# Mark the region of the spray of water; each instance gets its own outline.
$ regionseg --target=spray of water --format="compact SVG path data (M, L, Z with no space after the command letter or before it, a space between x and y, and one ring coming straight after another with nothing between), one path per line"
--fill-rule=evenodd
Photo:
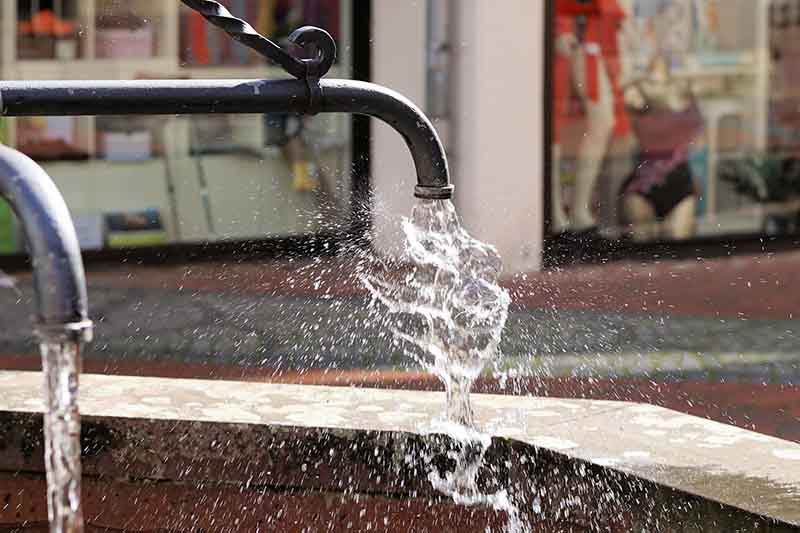
M491 436L475 429L444 421L434 423L429 430L432 434L443 434L453 439L453 444L447 449L446 456L454 465L452 470L442 471L434 465L434 458L429 456L420 457L428 466L428 479L434 489L446 495L459 505L488 507L506 515L506 533L530 533L530 529L524 522L517 504L507 487L491 492L479 485L479 477L485 465L485 456L492 443Z
M510 295L497 283L502 265L498 252L491 246L472 237L461 227L454 207L450 201L420 200L403 224L406 241L404 261L409 267L404 274L373 272L361 274L361 279L373 296L398 318L393 327L394 336L403 342L407 353L444 383L446 390L446 419L434 422L430 430L453 438L457 446L446 453L455 465L454 470L442 473L431 467L428 478L434 488L462 505L486 505L508 515L508 532L516 533L525 531L517 509L506 490L487 494L479 487L478 476L492 438L475 429L469 392L475 380L487 365L500 356L499 346L510 303ZM409 460L422 460L431 466L431 458L420 457Z
M83 533L83 518L80 505L81 468L80 461L80 419L77 402L79 367L79 344L72 342L46 342L41 345L45 383L46 408L44 418L45 448L45 457L48 499L48 511L51 533Z
M502 266L499 255L494 248L473 238L461 226L451 201L420 200L413 210L411 218L402 222L406 238L405 259L411 269L399 278L384 274L366 274L361 279L373 296L387 307L390 313L402 317L394 331L396 337L406 343L408 353L423 366L441 379L447 390L447 420L467 426L472 426L473 418L469 397L470 387L488 363L499 356L499 345L503 328L507 319L510 295L496 283Z

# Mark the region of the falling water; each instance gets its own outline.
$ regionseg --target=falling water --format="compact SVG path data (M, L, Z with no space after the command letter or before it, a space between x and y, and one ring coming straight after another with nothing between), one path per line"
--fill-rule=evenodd
M454 464L453 470L442 472L434 465L431 457L422 457L423 461L429 466L428 479L434 489L450 497L455 503L466 506L485 506L504 513L507 518L506 533L529 533L530 529L524 524L518 506L507 488L492 492L488 492L480 486L478 480L480 472L485 464L485 455L491 445L491 436L475 429L446 422L433 424L431 431L445 434L455 440L455 446L447 451L446 455Z
M80 454L80 419L77 402L80 347L76 342L43 342L41 346L45 384L46 409L44 419L45 447L45 457L48 498L48 512L51 533L83 533L83 519L80 504L80 485L81 477Z
M507 318L510 299L508 292L496 283L503 263L494 247L474 239L461 227L454 207L450 201L420 200L413 210L411 218L402 222L406 238L405 258L411 269L400 279L393 278L391 273L363 275L362 280L374 297L384 304L392 314L402 316L401 325L394 328L394 334L411 348L407 352L423 366L441 379L447 390L446 420L472 427L473 416L469 398L470 387L488 363L498 357L501 334Z
M461 227L454 207L450 201L420 200L403 224L406 241L404 260L410 269L399 277L391 272L363 274L361 279L373 296L398 318L393 330L395 336L405 344L407 353L444 383L446 390L446 420L433 422L432 432L446 434L455 440L456 448L446 453L455 463L454 471L442 473L431 467L428 478L434 488L463 505L487 505L508 515L508 532L524 532L517 509L506 490L485 495L478 484L478 473L484 463L484 456L491 443L491 438L475 429L469 395L471 387L486 365L499 357L499 346L510 303L510 295L497 282L503 264L495 248L472 237ZM430 458L418 457L409 461L421 460L431 465Z

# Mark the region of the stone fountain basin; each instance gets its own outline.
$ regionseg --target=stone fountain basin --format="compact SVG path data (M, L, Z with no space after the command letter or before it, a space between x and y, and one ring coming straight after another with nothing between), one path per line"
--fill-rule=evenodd
M126 530L171 531L447 531L470 532L503 531L505 514L486 507L463 507L433 490L428 476L431 469L448 470L454 441L431 429L431 420L441 415L444 393L235 382L85 375L81 377L85 514L89 531ZM800 445L653 406L619 402L474 395L477 424L493 437L479 481L486 491L510 486L527 520L538 531L800 531ZM0 372L0 531L47 530L41 423L42 375L36 372Z

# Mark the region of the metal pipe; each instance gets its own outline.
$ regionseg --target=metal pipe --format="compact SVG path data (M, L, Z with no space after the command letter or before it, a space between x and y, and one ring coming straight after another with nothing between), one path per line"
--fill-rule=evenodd
M320 108L321 112L342 112L365 115L379 118L390 126L404 138L413 159L417 175L417 185L415 189L415 197L427 199L452 199L454 186L450 183L449 169L445 151L438 134L429 120L412 102L400 94L384 87L370 83L346 80L322 80L319 85L322 90Z
M21 223L32 260L36 310L36 335L41 343L42 363L45 380L44 436L48 486L47 497L51 531L83 532L83 520L79 505L75 507L75 499L80 493L80 422L77 400L78 375L81 365L81 344L91 340L92 325L88 318L87 293L80 247L70 214L60 193L46 172L34 161L16 150L0 145L0 195L8 201Z
M404 138L414 160L418 183L414 196L429 199L450 199L453 193L445 151L437 133L428 119L413 103L395 91L370 83L347 80L319 80L311 90L306 80L136 80L132 81L0 81L0 108L5 116L161 114L255 113L290 112L305 114L313 112L342 112L366 115L380 119L395 129Z
M88 318L87 293L80 248L70 214L60 193L48 175L37 163L16 150L0 145L0 195L9 202L23 228L29 252L32 258L36 311L37 335L44 341L65 339L79 341L90 341L92 326Z

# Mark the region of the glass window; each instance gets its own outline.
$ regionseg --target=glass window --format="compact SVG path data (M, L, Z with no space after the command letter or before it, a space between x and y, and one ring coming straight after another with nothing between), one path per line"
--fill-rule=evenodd
M70 206L84 250L281 237L336 231L350 212L351 150L350 115L302 116L275 112L267 115L44 117L2 119L2 139L37 160L53 178ZM265 79L289 77L283 71L235 41L178 1L144 0L123 3L116 0L18 0L0 5L3 25L15 31L1 41L0 68L4 79L168 79L203 78ZM282 43L295 28L309 24L326 28L339 43L339 59L328 76L350 77L349 0L229 0L223 2L232 13L249 21L258 30ZM0 254L20 253L22 244L19 230L6 204L0 204Z
M594 236L645 242L721 237L774 235L797 232L800 210L800 152L796 141L800 122L798 99L793 93L798 38L800 34L800 1L784 0L555 0L553 24L552 105L553 165L550 204L550 229L553 234Z

